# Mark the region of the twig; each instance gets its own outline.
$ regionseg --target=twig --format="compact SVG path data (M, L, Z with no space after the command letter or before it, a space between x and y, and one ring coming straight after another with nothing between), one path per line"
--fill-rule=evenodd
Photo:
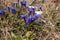
M8 34L7 36L8 32L7 34L8 30L6 26L5 28L6 32L6 39L4 40L8 40Z

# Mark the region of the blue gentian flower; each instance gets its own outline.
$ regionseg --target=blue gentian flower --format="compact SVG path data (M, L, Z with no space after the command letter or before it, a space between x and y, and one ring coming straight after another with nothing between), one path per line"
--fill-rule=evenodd
M35 19L41 18L40 17L40 15L36 13L34 15Z
M5 14L5 10L0 10L0 14Z
M34 16L30 16L29 19L31 21L35 20L34 19Z
M26 22L27 24L35 20L33 16L28 16L30 17L26 18Z
M9 11L11 7L7 5L6 8L8 8Z
M33 9L29 9L28 12L31 13L33 12Z
M11 8L11 10L14 14L15 13L17 12L16 8Z
M34 20L34 17L32 16L27 17L27 15L25 13L24 15L20 15L25 21L27 24Z
M26 6L26 1L24 0L20 2L22 4L20 5Z
M27 17L27 15L26 14L22 14L24 15L20 15L25 21Z
M28 11L31 15L31 13L35 13L35 8L33 7L28 10Z
M38 6L38 10L41 10L42 8L42 6Z
M25 22L27 23L25 24L29 24L30 23L30 19L28 17Z
M35 11L35 8L32 7L31 9L34 11Z

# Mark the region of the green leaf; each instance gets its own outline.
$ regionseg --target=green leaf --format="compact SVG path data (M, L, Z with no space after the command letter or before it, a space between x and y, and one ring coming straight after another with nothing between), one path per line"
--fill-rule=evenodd
M23 37L22 36L18 36L14 39L17 40L23 40Z

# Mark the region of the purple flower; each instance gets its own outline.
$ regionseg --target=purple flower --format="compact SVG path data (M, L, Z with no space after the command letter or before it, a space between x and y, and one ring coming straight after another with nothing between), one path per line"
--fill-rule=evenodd
M36 13L34 15L35 19L41 18L40 17L40 15Z
M26 1L24 0L20 2L22 4L20 5L26 6Z
M32 7L31 9L34 11L35 11L35 8Z
M26 18L26 23L28 24L35 20L33 16L28 16L30 17Z
M35 13L35 8L31 7L33 8L31 8L27 11L31 14L31 13Z
M16 8L11 8L11 10L14 14L15 13L17 12Z
M0 10L0 14L5 14L5 10Z
M33 12L33 9L29 9L28 12L31 13Z
M25 24L29 24L30 22L29 18L27 18L25 22L27 23Z
M31 21L35 20L34 19L34 16L30 16L29 19Z
M8 8L9 11L11 7L7 5L6 8Z
M27 15L26 14L22 14L24 15L20 15L25 21L27 17Z
M38 6L38 10L41 10L42 8L42 6Z

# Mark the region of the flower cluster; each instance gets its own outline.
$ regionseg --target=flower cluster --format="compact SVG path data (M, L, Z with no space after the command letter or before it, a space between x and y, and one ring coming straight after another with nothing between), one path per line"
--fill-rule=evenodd
M15 13L17 12L16 8L11 8L11 10L14 14Z
M24 0L20 2L22 6L26 6L26 1Z
M28 24L38 19L39 18L40 18L41 11L40 13L35 11L35 8L33 7L31 8L30 8L26 11L28 11L28 14L24 14L20 16L25 20L26 24Z
M26 1L24 0L20 2L21 6L26 6L24 7L29 9L26 10L28 14L23 14L19 16L22 17L26 23L27 24L31 23L33 21L39 19L37 18L41 18L40 17L41 12L36 12L36 8L33 6L28 6L26 5ZM13 13L17 13L17 12L16 8L6 5L8 6L5 7ZM4 10L0 10L0 14L3 14L5 11ZM18 5L18 2L14 2L11 4ZM41 6L37 7L40 9L41 9Z
M5 10L0 10L0 14L5 14Z
M26 5L26 1L22 1L21 3L21 7L23 4L27 9L28 7L27 12L28 10L28 14L24 14L20 15L25 21L27 25L28 24L38 19L39 18L40 18L41 11L40 13L38 12L36 12L36 8L33 6L28 6ZM37 7L40 9L41 9L41 6Z
M17 12L16 8L8 6L5 7L9 10L11 10L12 13L16 13Z

